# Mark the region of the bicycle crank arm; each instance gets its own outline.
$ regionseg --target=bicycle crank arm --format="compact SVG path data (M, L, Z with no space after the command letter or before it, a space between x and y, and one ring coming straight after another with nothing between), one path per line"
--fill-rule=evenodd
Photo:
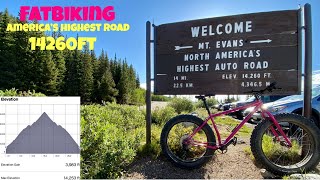
M219 148L222 152L223 151L227 149L227 147L231 145L232 144L235 146L237 143L237 137L233 137L233 139L232 139L227 143Z

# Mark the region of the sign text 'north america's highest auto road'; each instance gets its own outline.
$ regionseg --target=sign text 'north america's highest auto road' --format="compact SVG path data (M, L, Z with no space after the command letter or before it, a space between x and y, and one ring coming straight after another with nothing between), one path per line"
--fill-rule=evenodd
M155 68L155 94L243 94L248 91L253 90L259 90L264 88L273 82L277 82L277 86L283 90L277 90L272 94L297 94L300 90L300 78L301 72L300 62L298 62L298 10L283 11L269 12L231 16L213 18L166 24L161 25L156 27Z

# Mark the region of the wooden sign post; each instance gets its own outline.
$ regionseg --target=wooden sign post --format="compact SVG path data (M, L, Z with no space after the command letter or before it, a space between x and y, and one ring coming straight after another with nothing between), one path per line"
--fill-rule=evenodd
M298 10L291 10L287 11L280 11L249 14L213 18L158 25L156 29L155 59L154 66L155 72L154 76L155 80L155 94L243 94L248 91L253 90L259 90L264 88L273 82L277 82L277 85L283 89L280 91L274 92L274 94L295 94L300 93L300 81L301 71L300 62L298 62Z
M267 12L212 18L165 24L157 26L153 25L155 38L151 41L151 23L147 21L146 28L147 32L146 45L147 84L146 103L147 111L146 120L146 141L149 145L151 141L151 65L150 44L154 43L154 93L171 95L198 94L205 95L212 94L241 94L253 90L261 90L273 82L277 82L277 86L283 89L275 91L271 94L280 95L301 94L301 80L302 52L305 52L304 64L305 68L304 97L304 104L303 113L305 117L310 118L311 114L312 37L311 10L310 4L305 4L303 14L301 10L294 10ZM306 32L302 37L302 30ZM302 21L304 18L304 26Z

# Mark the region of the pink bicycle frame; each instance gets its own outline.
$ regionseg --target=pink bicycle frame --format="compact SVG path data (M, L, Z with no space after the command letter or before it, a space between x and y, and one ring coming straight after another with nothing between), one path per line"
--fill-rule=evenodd
M212 149L216 150L223 146L225 146L243 126L246 122L248 122L252 115L260 109L263 117L266 117L266 114L269 118L268 119L272 121L272 122L278 130L280 134L284 139L289 147L291 147L291 142L285 134L277 121L271 113L266 110L265 111L262 107L263 103L260 99L250 104L236 108L214 114L210 114L205 120L202 125L195 129L191 135L187 138L187 142L189 142L196 133L201 130L203 126L208 123L209 120L211 120L213 127L215 133L218 140L218 144L213 146L207 144L209 143L205 142L200 142L192 140L192 145L199 146L205 146ZM250 107L255 107L252 112L247 115L244 120L233 129L231 133L224 141L225 142L221 142L221 137L218 129L213 118L223 115L229 114L240 110L249 108ZM279 136L275 129L271 126L271 131L275 136L278 140L280 140Z

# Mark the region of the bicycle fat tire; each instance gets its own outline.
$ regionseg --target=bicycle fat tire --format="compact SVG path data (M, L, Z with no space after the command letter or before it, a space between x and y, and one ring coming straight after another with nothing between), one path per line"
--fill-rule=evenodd
M167 122L162 130L160 141L161 146L163 154L167 157L167 159L173 163L175 165L179 167L188 169L199 168L210 160L214 154L215 150L206 147L206 151L204 155L200 158L195 161L191 162L185 162L183 161L179 158L174 155L170 150L168 146L168 137L169 133L173 126L179 123L184 122L188 122L193 123L199 126L203 124L203 120L195 116L191 115L178 115ZM216 143L214 134L212 130L208 124L205 124L202 128L203 132L204 131L207 138L207 141L210 146L214 146Z
M250 142L251 150L256 161L260 163L270 172L277 175L287 175L295 173L305 173L315 168L318 164L320 160L320 131L314 123L304 117L300 115L294 114L279 114L274 116L276 120L280 123L285 122L293 123L307 130L307 133L311 135L311 143L314 143L313 147L312 152L308 161L303 166L294 168L285 168L275 164L268 159L265 155L262 149L262 137L265 131L273 124L271 120L263 120L257 125L253 131Z

